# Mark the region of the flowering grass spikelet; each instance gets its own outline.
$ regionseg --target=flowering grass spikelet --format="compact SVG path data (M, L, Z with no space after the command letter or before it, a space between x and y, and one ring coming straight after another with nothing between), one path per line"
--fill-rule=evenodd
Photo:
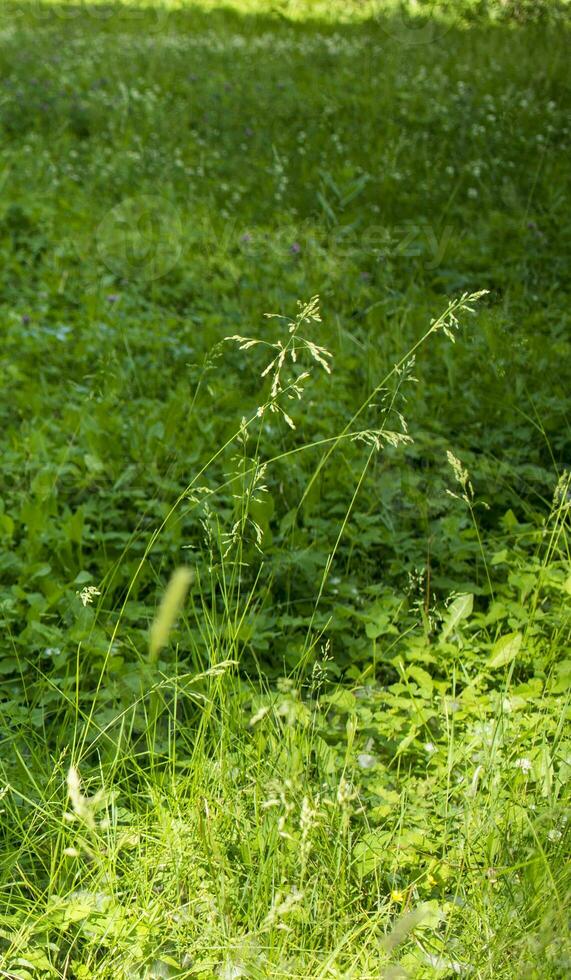
M237 342L240 350L247 350L260 345L268 347L276 353L261 371L260 378L272 377L268 400L257 408L256 417L261 419L267 410L273 413L280 414L289 428L295 430L295 422L289 413L285 411L280 400L284 396L291 400L302 398L305 383L310 375L309 370L296 371L291 377L283 378L283 370L288 361L297 366L300 357L303 353L325 370L327 374L331 374L331 367L328 361L332 356L330 352L313 341L300 335L302 325L321 321L319 309L319 296L315 295L306 303L298 301L299 312L293 321L281 314L271 313L264 314L269 319L280 319L288 321L288 335L284 342L280 339L273 343L236 334L226 337L224 340Z

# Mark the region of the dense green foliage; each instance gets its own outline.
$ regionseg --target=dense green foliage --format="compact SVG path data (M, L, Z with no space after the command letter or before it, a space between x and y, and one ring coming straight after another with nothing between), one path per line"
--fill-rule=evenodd
M564 3L490 2L396 4L298 0L93 5L24 1L0 9L0 254L1 258L0 707L1 762L0 971L11 978L276 977L565 977L570 970L566 808L569 802L571 405L569 36ZM175 568L192 570L177 622L159 603Z

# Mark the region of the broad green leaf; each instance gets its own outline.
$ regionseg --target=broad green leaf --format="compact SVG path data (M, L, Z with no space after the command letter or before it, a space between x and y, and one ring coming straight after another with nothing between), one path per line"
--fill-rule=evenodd
M512 632L501 637L495 644L492 650L487 666L492 669L495 669L506 665L515 659L520 649L523 638L521 632Z
M399 945L415 930L420 927L427 929L436 929L444 917L443 911L436 901L432 900L422 903L412 910L399 917L393 925L392 931L384 938L382 945L385 950L391 951Z
M411 729L407 735L402 739L397 748L396 755L399 755L406 751L413 742L417 736L418 732L418 727L414 724Z
M330 694L326 695L322 698L322 701L333 706L340 712L354 712L356 705L356 700L354 695L348 690L339 689Z
M504 603L495 600L490 606L485 616L484 621L486 625L492 625L507 617L508 613L508 609Z
M369 639L376 639L387 631L390 624L390 612L380 603L376 603L371 606L366 615L366 634Z
M85 517L83 508L79 507L71 516L67 521L64 527L68 540L76 544L81 544Z
M0 513L0 528L4 533L6 537L11 538L13 534L15 526L14 520L8 514Z
M100 458L94 454L90 453L86 453L84 456L84 460L86 467L90 473L101 473L104 469L104 465Z
M391 834L385 831L375 830L365 834L355 845L353 852L357 874L361 878L374 871L384 860L388 860L390 856L389 846L391 839Z
M566 659L557 664L554 669L554 673L550 685L550 693L560 694L564 693L571 688L571 659Z
M414 665L407 668L408 675L415 680L423 694L429 697L432 695L433 687L433 682L432 678L428 672L422 668L416 665Z
M457 597L451 604L441 632L440 640L444 642L448 637L458 626L458 625L472 613L474 596L471 592Z
M91 915L97 906L97 896L87 893L85 894L76 896L67 902L63 914L63 926L65 927L70 924L81 921Z
M502 549L492 555L491 560L491 565L494 566L504 563L507 563L509 559L509 554L507 549Z

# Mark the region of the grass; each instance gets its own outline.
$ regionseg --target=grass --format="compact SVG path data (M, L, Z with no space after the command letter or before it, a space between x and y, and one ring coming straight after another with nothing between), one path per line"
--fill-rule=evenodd
M0 253L2 261L0 648L0 973L9 978L428 978L563 978L569 974L570 556L569 78L566 4L515 2L410 5L300 0L82 5L7 1L0 10Z

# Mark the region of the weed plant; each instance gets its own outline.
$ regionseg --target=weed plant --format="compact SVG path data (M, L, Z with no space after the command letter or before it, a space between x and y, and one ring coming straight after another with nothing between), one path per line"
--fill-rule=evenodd
M97 5L23 1L0 8L1 315L0 652L0 974L15 980L139 980L155 978L564 978L570 973L569 917L570 439L568 28L565 3L473 2L408 5L298 0Z

